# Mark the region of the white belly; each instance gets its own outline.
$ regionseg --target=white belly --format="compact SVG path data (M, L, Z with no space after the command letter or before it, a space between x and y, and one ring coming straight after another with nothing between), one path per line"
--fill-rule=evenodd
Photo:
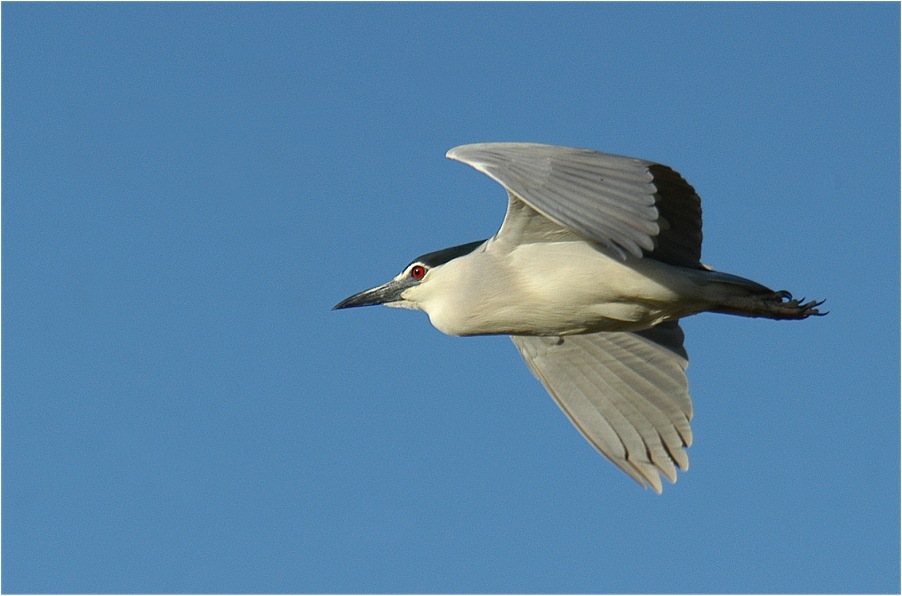
M649 259L622 259L583 242L521 244L511 253L499 256L488 251L467 256L448 263L441 270L442 275L454 279L455 297L445 296L426 305L431 321L439 330L452 335L501 334L518 335L559 335L603 331L624 331L645 329L666 320L687 316L704 310L709 303L704 291L703 272L674 267Z

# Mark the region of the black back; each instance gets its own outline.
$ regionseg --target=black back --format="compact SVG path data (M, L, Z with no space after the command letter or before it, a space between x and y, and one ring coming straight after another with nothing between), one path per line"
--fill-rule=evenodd
M658 208L661 231L654 239L655 247L647 256L669 264L692 268L701 268L702 223L701 202L693 187L671 168L658 164L653 164L648 168L653 177L653 183L657 189L655 206Z

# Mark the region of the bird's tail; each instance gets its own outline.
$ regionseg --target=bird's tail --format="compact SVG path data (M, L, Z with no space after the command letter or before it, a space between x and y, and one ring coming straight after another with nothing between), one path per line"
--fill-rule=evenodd
M710 310L716 312L741 316L766 318L778 320L799 320L814 316L822 316L828 313L819 311L818 307L825 301L807 301L794 299L789 291L775 291L753 281L734 275L710 271L707 278L725 290L719 300Z

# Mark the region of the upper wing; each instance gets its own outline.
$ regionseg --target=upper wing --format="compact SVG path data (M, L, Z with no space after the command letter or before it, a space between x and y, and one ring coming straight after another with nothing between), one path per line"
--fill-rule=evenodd
M537 213L580 236L616 250L622 255L629 254L638 257L645 255L676 265L698 267L701 248L701 217L700 200L692 187L670 168L652 162L582 149L529 143L485 143L459 146L449 151L447 157L468 164L499 182L511 195L507 216L498 238L509 232L536 231L536 223L528 224L526 218ZM538 228L547 236L549 226L539 224ZM526 209L518 208L521 201Z
M513 341L530 368L582 434L604 455L643 486L651 485L658 494L663 490L659 471L674 483L676 479L676 466L685 471L688 467L688 457L683 447L691 446L692 436L689 422L692 417L692 408L685 371L688 365L688 358L682 346L683 333L677 322L668 322L640 332L605 332L557 337L512 336Z

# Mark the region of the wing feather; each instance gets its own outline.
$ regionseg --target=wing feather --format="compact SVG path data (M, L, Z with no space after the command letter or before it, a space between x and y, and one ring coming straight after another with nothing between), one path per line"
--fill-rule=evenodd
M701 216L700 199L691 186L677 173L669 167L643 160L582 149L529 143L482 143L456 147L446 154L449 158L468 164L499 182L509 194L552 222L579 236L615 250L622 256L647 256L675 265L700 268ZM509 219L529 213L519 209L510 209L496 238L503 239L505 235L534 228ZM525 241L519 236L512 241Z
M669 322L642 332L606 332L560 337L512 336L513 341L530 368L582 434L604 455L643 486L651 485L660 494L662 487L659 473L675 483L677 468L687 470L689 462L685 450L692 442L690 423L692 411L685 371L689 362L682 347L683 335L677 322Z

